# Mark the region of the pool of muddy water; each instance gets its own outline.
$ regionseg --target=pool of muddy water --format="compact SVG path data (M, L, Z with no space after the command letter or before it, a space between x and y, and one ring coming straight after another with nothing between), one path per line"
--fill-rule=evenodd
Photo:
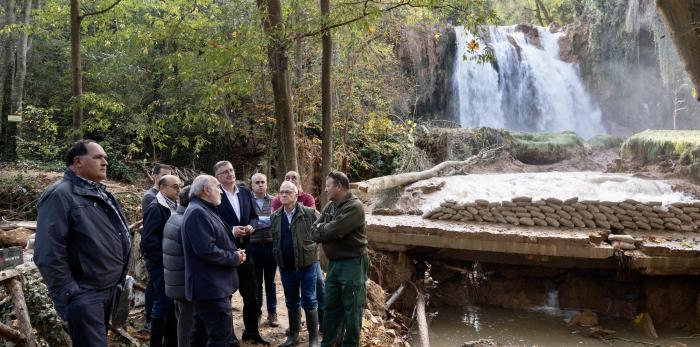
M644 336L642 330L631 322L620 319L600 319L600 326L605 329L615 330L614 339L604 341L582 335L583 327L569 327L566 322L576 311L562 311L549 307L528 311L521 311L482 305L483 306L442 307L429 310L428 315L433 317L429 322L430 344L434 347L450 347L461 346L466 342L481 339L491 339L500 346L613 346L620 347L643 346L700 346L700 336L685 331L656 328L660 339L651 339ZM410 342L411 346L420 346L416 329Z

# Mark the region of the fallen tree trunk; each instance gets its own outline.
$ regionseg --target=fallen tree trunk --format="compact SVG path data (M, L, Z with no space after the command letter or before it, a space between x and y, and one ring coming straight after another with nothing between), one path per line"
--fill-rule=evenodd
M0 322L0 336L8 341L14 342L21 346L26 343L26 336L20 332Z
M430 347L429 338L428 327L426 318L425 307L425 298L423 294L416 288L417 292L417 298L416 307L419 335L422 347Z
M700 102L700 58L700 23L700 0L673 1L667 0L657 0L656 3L657 8L674 44L688 74L698 94L696 97Z
M493 158L496 153L503 147L501 146L487 148L463 161L446 161L439 164L428 170L417 172L411 172L374 178L364 181L351 184L351 188L356 188L367 193L375 193L379 191L405 185L422 180L444 175L457 169L458 168L462 170L467 167L475 164L479 162Z

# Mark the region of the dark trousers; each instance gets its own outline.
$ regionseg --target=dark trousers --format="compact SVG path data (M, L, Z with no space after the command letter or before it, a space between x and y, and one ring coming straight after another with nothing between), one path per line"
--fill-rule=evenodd
M165 293L164 272L163 265L150 260L146 258L146 266L149 277L149 285L152 285L152 296L151 319L165 319L173 308L173 304L172 299L168 298Z
M185 299L175 300L175 312L177 320L177 332L178 346L183 347L190 346L190 335L192 330L193 322L194 309L193 304ZM202 345L196 346L198 347Z
M145 315L146 321L148 324L151 320L151 312L153 305L153 284L150 277L146 286L145 295Z
M254 263L257 285L257 297L258 313L262 313L263 297L263 282L264 282L266 302L267 311L268 315L276 313L276 309L277 303L275 278L277 267L272 251L272 243L251 243L248 248Z
M324 335L321 347L329 347L340 343L343 347L350 346L360 346L360 336L363 312L366 296L365 284L369 263L367 254L359 257L337 260L330 259L325 286L325 312L323 324Z
M240 294L243 300L243 319L245 328L244 333L255 334L259 333L258 328L258 321L257 286L254 263L250 261L247 261L238 266L238 273L240 286L239 288Z
M194 310L193 323L190 339L190 346L195 347L201 346L214 347L229 347L233 339L233 326L230 297L211 300L196 300L192 302Z
M316 280L316 298L318 305L318 315L319 321L322 325L324 314L323 308L324 304L324 299L325 283L322 270L320 265L320 261L315 263L317 277Z
M107 329L112 307L115 290L113 287L107 289L97 290L87 289L74 295L67 302L62 300L54 300L54 306L61 317L68 323L69 333L74 347L103 347L107 346Z

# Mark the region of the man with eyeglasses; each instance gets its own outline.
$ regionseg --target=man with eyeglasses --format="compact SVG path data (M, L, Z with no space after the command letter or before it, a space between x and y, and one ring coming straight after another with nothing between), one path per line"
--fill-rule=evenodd
M288 181L294 184L297 188L298 192L298 202L307 207L316 209L315 201L314 197L310 194L303 191L301 183L300 175L295 171L288 171L285 176L285 181ZM274 211L278 209L283 205L278 194L272 201L272 210Z
M255 227L255 231L250 237L249 254L255 265L255 270L257 286L257 293L258 315L262 316L263 294L263 283L264 281L267 313L267 322L272 327L279 327L276 311L277 302L276 293L275 277L277 269L277 265L272 253L272 236L270 228L270 216L272 213L272 198L267 192L268 187L267 182L267 177L261 173L256 173L251 178L251 183L253 194L253 206L258 216L258 222Z
M215 164L213 169L216 177L220 183L221 203L217 208L222 220L233 230L238 248L244 249L249 253L250 236L254 231L253 225L257 225L258 217L253 206L253 198L250 190L237 185L235 171L231 163L227 161L220 161ZM243 299L243 311L244 331L242 335L242 340L265 345L270 345L260 334L258 324L257 284L254 260L250 259L238 267L238 276L240 280L240 293ZM237 340L232 344L237 345Z
M168 219L177 208L178 196L182 183L178 177L173 175L165 175L158 182L159 191L155 198L147 208L144 214L142 236L140 244L140 250L146 261L146 266L153 291L153 301L151 311L151 323L150 346L162 346L164 341L166 345L177 345L176 322L172 300L167 297L165 292L163 254L162 248L163 240L163 231Z
M304 308L307 325L309 347L318 347L318 317L316 295L316 271L318 260L317 244L311 238L311 228L317 216L317 210L300 205L297 200L298 191L295 185L288 181L284 181L280 187L279 194L283 203L283 207L274 212L271 217L271 227L273 238L273 253L276 261L280 268L281 279L283 285L289 322L289 332L287 340L279 346L286 347L293 346L299 343L299 337L301 317L300 306Z

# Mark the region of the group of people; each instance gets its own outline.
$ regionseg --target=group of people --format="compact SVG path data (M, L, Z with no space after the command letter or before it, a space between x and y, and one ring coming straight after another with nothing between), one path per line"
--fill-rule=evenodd
M146 293L146 314L151 346L239 346L233 327L231 296L238 290L243 300L243 340L258 344L269 345L259 332L263 301L263 282L268 325L278 327L275 276L279 268L289 320L286 340L280 346L298 345L303 307L310 346L319 346L319 328L323 333L322 346L359 346L368 264L364 212L361 202L351 193L347 176L335 170L326 177L325 188L330 201L319 214L313 197L302 190L298 173L288 172L275 197L268 194L266 176L258 172L251 177L251 189L237 185L234 167L228 160L214 164L212 175L199 175L186 187L167 164L153 167L154 186L146 192L142 200L143 222L140 247L149 277ZM67 168L63 179L47 189L39 200L34 257L59 314L67 323L74 346L106 346L110 316L128 271L132 243L127 221L120 205L102 182L106 179L107 155L98 142L82 140L72 145L65 158ZM319 260L319 243L329 260L325 281Z

